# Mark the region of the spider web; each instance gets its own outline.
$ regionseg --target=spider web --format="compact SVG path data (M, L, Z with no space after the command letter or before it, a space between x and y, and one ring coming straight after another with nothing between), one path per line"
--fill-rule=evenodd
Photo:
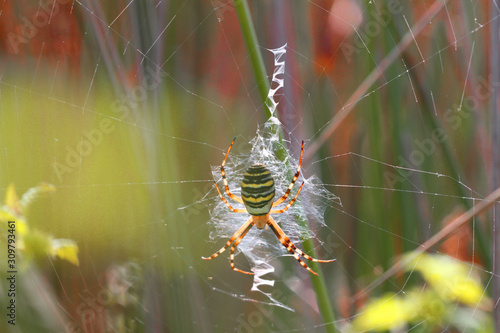
M276 152L288 152L287 148L280 141L280 132L282 124L277 117L277 107L279 103L275 98L276 94L283 88L285 65L286 44L278 49L270 50L274 55L275 70L272 79L272 83L276 83L275 87L270 89L266 103L271 115L262 128L258 128L256 135L249 143L250 151L242 154L232 153L225 166L229 187L237 196L241 198L241 179L248 166L258 163L265 165L272 172L277 190L276 198L281 197L285 192L290 182L290 170L296 170L298 163L288 154L282 159L277 158ZM304 240L312 238L317 239L317 234L313 231L325 226L324 219L325 208L335 203L340 204L340 200L333 193L329 192L317 177L313 175L307 178L301 177L297 180L297 185L290 195L289 200L293 197L302 183L303 187L295 209L290 209L283 213L276 216L275 219L294 244L299 244ZM274 240L275 235L266 230L248 233L238 248L252 264L252 270L254 274L254 282L251 290L263 292L274 304L288 309L293 310L274 299L270 293L263 291L258 287L262 285L273 286L275 281L265 279L267 274L274 272L274 267L270 264L272 259L289 254L284 246ZM230 238L249 218L248 214L233 214L224 203L217 198L218 203L212 205L210 224L214 227L214 231L210 234L210 239ZM220 166L212 166L212 173L215 180L221 182ZM302 221L309 221L308 226Z
M232 137L238 136L225 166L230 188L238 196L242 174L249 165L263 162L275 176L278 197L284 194L297 163L301 140L305 140L305 157L292 197L301 183L306 183L295 206L274 217L295 245L313 237L320 258L339 260L322 266L337 316L334 326L348 332L351 323L369 312L353 294L378 281L385 266L353 236L354 229L379 246L384 237L412 250L422 243L390 225L379 223L378 214L384 214L383 199L394 193L407 195L419 206L418 227L428 240L440 227L441 220L461 202L481 203L490 191L488 178L492 170L470 163L467 179L458 179L437 159L438 143L424 125L425 116L415 77L435 69L435 77L425 77L436 116L440 115L450 132L453 150L469 144L460 140L461 126L476 126L481 133L487 133L488 116L466 110L484 108L491 94L484 66L488 47L483 40L499 15L485 16L486 5L472 0L462 12L446 1L422 2L420 9L425 13L442 3L439 16L428 19L430 47L424 47L415 30L419 18L408 10L390 15L401 19L412 41L408 53L399 53L393 67L383 68L383 54L372 53L369 44L380 35L386 36L396 50L401 39L391 28L370 16L381 10L378 0L355 6L366 22L340 16L336 8L319 1L293 1L289 7L278 2L254 7L253 17L273 32L272 38L260 38L260 50L268 64L274 64L273 87L267 104L273 116L266 122L246 52L230 25L236 14L230 1L207 1L198 9L189 3L122 1L106 12L97 1L55 1L31 4L34 11L15 10L38 30L17 43L20 53L6 53L0 66L0 103L4 149L1 163L3 189L13 181L21 194L43 181L51 181L58 189L54 195L36 202L28 215L31 225L58 237L76 240L80 250L80 267L70 267L55 261L32 267L18 281L27 292L18 296L19 310L37 314L38 325L18 314L25 331L121 331L126 324L127 329L187 331L320 331L332 322L322 323L308 274L268 230L252 229L238 247L235 265L241 269L254 268L254 279L230 271L226 252L216 260L205 262L198 258L216 251L250 216L231 213L218 197L212 180L220 181L220 165ZM365 147L373 141L348 121L338 123L336 116L346 110L371 122L369 111L374 98L383 99L394 86L402 86L402 110L416 108L414 132L400 134L407 155L396 159L375 154ZM301 23L295 36L280 29L281 9L298 22L307 21L305 8L312 12L326 13L330 21L353 32L338 43L337 53L346 59L344 76L356 78L345 84L328 74L328 65L312 54L312 44L292 42L307 31ZM480 326L498 307L499 299L491 299L491 287L500 277L478 259L478 244L473 233L468 269L471 279L480 278L483 294L480 302L466 308L457 300L440 329L444 332L457 326L457 316ZM63 6L82 20L81 36L74 37L83 44L82 76L71 72L72 65L56 54L47 61L53 35L44 31L64 15ZM415 263L403 278L392 276L370 296L375 297L388 290L392 300L413 293L414 280L423 279ZM452 93L439 95L433 80L454 72L458 66L464 71ZM380 74L361 94L348 96L362 87L366 76L356 68L367 65ZM208 32L217 34L212 53L203 54L198 47ZM486 134L478 134L476 163L489 154ZM203 88L196 78L207 72L214 77L221 90ZM345 151L335 151L340 133L357 142ZM228 53L232 62L212 68L203 62L221 57ZM495 217L488 214L473 219L472 233ZM44 10L50 19L35 26L33 15ZM137 23L141 9L150 14L152 24ZM400 332L415 331L427 323L400 326ZM454 67L445 62L454 52L461 61ZM286 147L279 143L276 124L284 131ZM351 177L337 173L336 166L348 166ZM275 158L276 147L287 154L284 162ZM19 62L23 62L31 71L18 74ZM324 136L332 126L338 126L333 136ZM133 21L136 28L145 26L144 31L126 28ZM492 310L483 310L484 300L490 301ZM446 40L432 33L444 29ZM1 10L0 19L7 17L7 6ZM375 182L369 170L383 178ZM304 215L309 225L296 223ZM144 79L150 77L159 83L155 86ZM23 18L19 28L31 26ZM310 68L324 68L324 72L314 72ZM471 326L462 331L481 331ZM370 60L362 65L356 57ZM232 103L230 92L239 96Z

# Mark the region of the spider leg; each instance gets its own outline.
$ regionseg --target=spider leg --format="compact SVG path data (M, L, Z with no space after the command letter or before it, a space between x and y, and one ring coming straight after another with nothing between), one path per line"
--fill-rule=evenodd
M248 226L235 241L233 245L231 246L230 263L231 268L236 271L242 273L250 275L253 275L254 273L249 272L241 270L237 268L235 268L234 263L234 252L237 246L242 240L244 237L254 224L252 223L251 222Z
M230 146L229 147L221 166L221 171L223 182L225 187L225 191L229 197L239 203L243 203L243 200L232 193L230 192L227 180L226 178L224 166L225 166L226 160L232 147L234 143L236 138L234 138Z
M250 217L235 233L229 240L225 245L225 246L211 256L209 257L202 257L202 259L206 260L210 260L217 257L226 250L226 248L230 246L242 233L244 233L248 232L247 228L248 230L253 224L252 225L252 220Z
M228 202L222 195L216 183L214 181L214 184L218 192L220 198L226 205L231 211L238 213L245 213L248 211L245 209L237 209L232 207Z
M293 199L282 209L278 210L271 210L270 213L282 213L288 210L296 200L304 184L305 183L302 183ZM274 208L274 203L273 206Z
M281 229L276 223L272 217L269 217L269 219L268 223L271 228L276 235L279 240L282 244L286 248L288 252L290 252L299 263L310 272L315 275L318 276L318 274L312 270L301 260L299 256L287 243L291 243L288 238Z
M325 263L333 262L337 259L326 260L318 259L316 259L308 255L296 247L289 239L284 232L279 226L273 218L272 220L269 224L273 229L273 226L276 230L275 233L277 232L281 234L287 244L286 247L292 249L308 260L316 262Z
M289 195L295 183L298 178L300 173L304 147L304 141L302 141L302 144L300 158L298 167L296 173L293 178L287 190L283 196L279 199L273 203L272 207L275 207L285 201L286 199Z
M273 218L269 217L268 224L275 234L284 247L286 248L288 252L292 253L295 258L305 268L313 274L319 275L313 271L300 259L299 254L305 258L312 261L317 262L323 262L321 263L332 262L336 259L330 260L322 260L313 258L306 254L295 246L286 235Z

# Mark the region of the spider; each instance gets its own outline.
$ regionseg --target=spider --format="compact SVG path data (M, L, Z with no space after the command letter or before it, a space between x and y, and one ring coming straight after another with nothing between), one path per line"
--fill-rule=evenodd
M270 227L281 243L295 258L303 267L313 274L319 275L309 268L301 259L299 255L311 261L325 263L332 262L336 259L328 260L323 260L312 258L294 245L272 217L270 214L279 214L288 210L296 200L304 184L303 182L292 200L282 209L272 209L285 201L288 197L300 173L304 147L304 140L302 144L300 158L297 170L287 190L283 196L274 202L275 189L273 176L267 167L262 164L255 164L249 167L244 174L241 184L241 199L230 192L224 169L227 158L236 138L235 137L229 147L221 166L221 172L226 194L236 202L244 204L246 208L237 209L232 207L230 203L224 198L216 183L214 183L220 198L230 210L236 213L249 213L251 216L236 232L220 250L209 257L201 257L205 260L210 260L217 257L227 249L231 244L230 265L233 270L244 274L253 275L254 273L241 270L235 267L234 262L234 252L237 246L254 225L259 229Z

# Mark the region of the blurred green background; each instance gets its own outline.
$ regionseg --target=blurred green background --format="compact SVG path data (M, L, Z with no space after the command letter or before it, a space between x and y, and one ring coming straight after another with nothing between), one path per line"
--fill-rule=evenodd
M492 331L492 286L499 285L499 276L491 273L492 213L484 212L432 250L464 263L484 293L470 305L459 297L444 301L432 295L445 314L427 317L433 310L383 326L381 314L365 326L349 324L370 311L365 306L387 293L399 295L430 282L424 273L400 272L360 298L353 296L378 279L402 254L415 249L454 218L492 191L492 151L499 148L492 143L490 100L497 92L490 75L490 28L497 17L488 2L448 1L357 1L353 0L289 1L248 1L258 43L250 52L244 44L244 22L231 1L134 0L130 1L9 0L0 3L0 188L7 194L8 185L13 183L19 196L43 182L53 184L57 191L42 194L17 216L48 237L73 240L78 248L79 265L43 253L25 261L18 274L17 326L0 321L0 330L11 332L282 332L386 331L399 328L399 332ZM275 65L271 50L287 43L285 88L278 93L280 118L293 155L299 152L299 141L306 140L306 158L302 164L307 177L315 174L343 203L329 205L315 248L320 258L337 258L336 264L321 264L326 290L322 294L333 307L334 321L325 321L317 306L318 291L311 284L310 275L289 256L273 261L275 286L265 289L296 312L255 302L268 302L262 294L250 290L253 278L231 271L225 254L210 262L200 260L225 244L210 242L209 211L219 200L213 188L211 166L219 165L233 136L239 139L234 149L241 153L268 117L259 94L251 53L262 54L269 83ZM329 130L343 111L353 109L330 134ZM31 253L19 243L18 263ZM240 267L249 266L242 255L237 257ZM0 297L8 303L5 283ZM440 276L451 277L456 273L443 271ZM408 45L397 44L410 37Z

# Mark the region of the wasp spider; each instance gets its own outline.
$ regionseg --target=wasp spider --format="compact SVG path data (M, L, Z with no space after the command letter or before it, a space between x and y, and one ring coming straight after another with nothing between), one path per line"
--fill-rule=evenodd
M336 261L334 260L322 260L313 258L308 255L296 247L290 240L276 222L269 214L279 214L288 210L296 200L304 184L302 183L293 199L282 209L272 209L285 201L288 197L300 173L304 146L303 140L302 145L299 163L298 167L293 179L284 195L274 202L275 192L275 188L273 176L267 167L261 164L255 164L249 167L244 174L241 184L241 199L230 192L224 168L228 155L236 139L234 139L229 147L221 166L221 172L226 194L236 202L244 204L246 208L237 209L232 207L228 201L223 197L216 183L214 183L220 198L227 206L230 210L236 213L249 213L251 216L236 232L222 248L211 256L203 259L208 260L218 257L222 253L232 244L230 258L230 265L232 269L238 272L246 274L253 275L253 273L241 270L234 266L234 250L254 224L259 229L270 227L281 243L295 258L300 264L310 272L316 275L318 275L301 260L300 256L311 261L324 263Z

